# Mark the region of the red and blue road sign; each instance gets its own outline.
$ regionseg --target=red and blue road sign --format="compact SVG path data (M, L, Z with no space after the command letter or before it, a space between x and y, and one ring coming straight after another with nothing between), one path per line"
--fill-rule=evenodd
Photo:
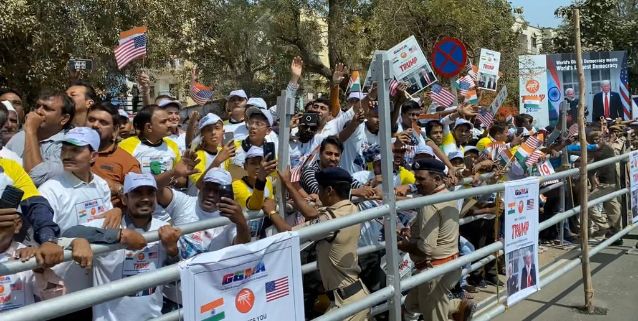
M467 54L466 49L462 42L459 39L450 37L445 37L438 41L434 46L432 54L432 67L441 77L451 78L457 75L467 67Z

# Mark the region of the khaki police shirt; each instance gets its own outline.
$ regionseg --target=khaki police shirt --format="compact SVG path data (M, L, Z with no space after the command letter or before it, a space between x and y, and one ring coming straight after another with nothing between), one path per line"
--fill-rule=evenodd
M317 242L316 246L318 267L324 288L327 291L332 290L352 284L359 279L360 268L358 264L358 256L356 252L358 247L358 241L360 234L360 224L350 226L340 229L333 241L334 231L316 238ZM349 215L358 212L358 208L348 200L342 200L329 207L337 218ZM296 229L332 219L332 217L325 207L319 208L320 214L316 219L306 222L302 225L295 227Z
M459 227L459 212L456 206L456 200L452 200L446 202L428 205L418 210L417 215L411 226L411 240L415 240L418 247L427 257L411 254L411 258L416 264L427 259L430 260L442 259L458 253Z

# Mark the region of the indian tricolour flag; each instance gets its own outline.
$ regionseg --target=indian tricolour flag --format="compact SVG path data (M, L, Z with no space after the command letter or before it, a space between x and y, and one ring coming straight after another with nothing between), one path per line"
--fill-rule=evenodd
M523 107L524 107L526 111L536 111L540 109L541 98L538 96L534 96L526 95L528 96L523 96Z
M361 92L361 85L359 71L355 70L351 73L347 89L347 93L354 92Z
M477 93L476 89L471 89L467 91L464 102L467 104L477 105L478 101Z

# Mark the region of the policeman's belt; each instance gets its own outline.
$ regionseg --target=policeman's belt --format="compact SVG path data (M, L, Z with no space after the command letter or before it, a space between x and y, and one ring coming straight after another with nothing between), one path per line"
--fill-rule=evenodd
M325 293L328 297L330 300L334 302L335 298L334 296L334 292L337 292L342 300L345 300L354 295L363 289L362 284L360 280L358 280L353 283L349 285L342 288L338 288L333 291L328 291Z
M415 268L419 271L435 266L443 264L451 261L459 257L458 253L456 253L452 255L441 259L428 260L424 260L415 264Z

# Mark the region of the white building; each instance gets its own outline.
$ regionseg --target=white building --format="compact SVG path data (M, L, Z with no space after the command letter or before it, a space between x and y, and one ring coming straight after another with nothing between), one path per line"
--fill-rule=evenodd
M520 53L523 54L539 54L544 53L543 48L543 41L547 42L555 37L555 33L554 29L537 26L531 26L523 17L523 8L514 8L515 22L511 29L515 32L518 32Z

